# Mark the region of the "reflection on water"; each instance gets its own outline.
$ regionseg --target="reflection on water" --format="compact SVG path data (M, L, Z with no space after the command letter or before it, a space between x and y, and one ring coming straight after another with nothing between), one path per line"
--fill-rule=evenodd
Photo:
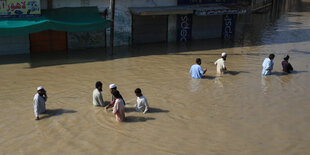
M284 86L289 83L291 83L292 78L292 74L283 74L283 76L280 76L281 83L282 89L286 87Z
M189 81L190 86L191 90L190 88L191 92L197 92L201 91L202 87L200 83L200 80L202 79L195 79L191 78Z
M270 78L269 76L262 76L261 80L262 88L264 94L268 94L268 90L270 90L267 88L271 87Z
M214 78L214 82L219 86L217 87L223 88L224 87L222 82L221 81L222 76L221 78L222 75L218 73L217 74L217 75L215 79Z
M216 39L204 41L196 41L184 44L154 44L131 47L117 47L113 56L106 49L97 49L81 51L71 51L67 53L54 53L38 55L0 56L0 154L37 154L43 152L47 154L102 154L249 154L309 154L310 108L309 104L310 78L309 68L310 36L309 28L310 22L309 2L299 1L298 9L279 6L277 11L270 14L256 14L245 17L237 17L242 21L237 25L236 42L230 43L223 43ZM97 80L103 81L103 98L107 102L112 98L108 88L109 83L116 83L122 95L126 101L126 121L122 123L116 123L111 110L92 106L92 91ZM38 85L42 85L47 89L49 97L47 104L48 113L44 115L45 119L34 121L32 100ZM134 107L136 100L134 89L141 88L150 105L150 112L146 114L135 112ZM203 60L203 67L209 67L205 77L199 80L191 79L188 70L198 56ZM271 53L276 53L273 75L261 77L261 62ZM226 63L229 70L221 76L216 76L216 68L213 63L224 50L230 56ZM290 61L297 71L287 75L282 75L281 57L289 52L291 57ZM293 2L282 0L283 4L288 4Z

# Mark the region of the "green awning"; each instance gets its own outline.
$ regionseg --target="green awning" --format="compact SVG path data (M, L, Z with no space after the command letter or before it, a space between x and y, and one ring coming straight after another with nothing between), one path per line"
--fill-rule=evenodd
M10 18L0 19L0 36L6 36L23 35L48 30L52 30L72 32L80 32L100 30L107 29L110 25L110 21L103 18L100 15L97 7L77 7L75 8L63 8L48 10L42 10L42 14L40 17L26 18Z

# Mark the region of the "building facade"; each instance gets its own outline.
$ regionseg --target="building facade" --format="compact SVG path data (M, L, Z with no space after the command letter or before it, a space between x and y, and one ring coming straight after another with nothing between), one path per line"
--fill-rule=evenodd
M67 50L82 49L102 47L106 47L106 28L109 24L104 19L107 13L107 7L98 8L97 5L101 6L105 6L104 4L96 3L92 5L86 1L70 1L44 0L0 0L0 55L15 54L24 54L44 52L67 51ZM28 6L34 2L36 2L36 7L40 10L39 14L31 16L29 14L30 6ZM40 22L35 23L36 19ZM20 20L20 24L16 22ZM57 20L57 23L52 21ZM44 20L40 19L42 16ZM47 23L46 20L50 20ZM12 10L11 12L7 10Z
M238 14L242 14L246 12L246 8L238 6L235 0L141 0L115 0L115 11L114 46L132 45L145 43L162 42L182 42L199 39L219 38L228 39L232 39L234 35L235 23ZM42 32L41 35L56 36L62 35L55 40L67 41L65 45L66 50L83 49L109 46L109 29L103 31L83 32ZM72 0L68 1L58 0L40 0L41 10L69 7L88 7L93 6L97 7L101 15L109 19L110 14L109 6L111 0ZM30 53L33 49L32 39L42 40L39 33L35 35L12 36L8 42L7 37L0 37L0 47L8 50L1 50L0 54L13 54ZM62 49L53 49L57 51ZM37 47L37 43L33 46Z
M246 12L247 7L241 7L238 5L236 0L164 0L138 1L133 0L129 1L123 0L116 0L115 27L115 40L114 42L116 46L123 45L132 45L144 43L163 42L184 42L194 40L216 38L233 39L236 18L238 14L242 14Z

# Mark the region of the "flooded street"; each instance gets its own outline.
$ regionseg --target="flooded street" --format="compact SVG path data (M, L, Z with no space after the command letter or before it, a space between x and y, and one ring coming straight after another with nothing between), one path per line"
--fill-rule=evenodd
M231 46L216 40L194 41L187 44L161 44L143 45L129 48L121 47L114 49L116 54L112 56L103 50L72 51L65 54L51 54L43 56L30 56L26 55L10 56L0 56L0 154L143 154L242 154L246 155L305 154L310 154L310 121L310 93L310 2L303 1L300 8L291 9L276 17L267 14L254 14L249 17L243 17L251 20L260 19L254 23L239 22L237 33L241 33L236 38L236 42ZM109 84L115 83L127 103L126 108L126 122L116 123L112 112L103 108L93 107L92 102L92 92L95 86L95 82L100 80L103 84L103 101L111 101L111 95L108 89ZM41 121L36 121L33 112L33 97L36 92L36 87L41 85L45 87L49 97L47 104L48 113L43 115ZM148 100L151 109L150 113L144 114L135 112L134 107L136 100L134 90L139 87ZM191 78L189 70L197 57L202 58L202 67L208 67L206 79L196 80ZM262 62L271 53L276 54L273 75L264 78L261 76ZM216 68L213 63L219 58L222 51L228 54L226 64L229 72L220 77L216 76ZM291 63L296 71L289 75L281 75L282 69L281 62L285 54L289 54Z

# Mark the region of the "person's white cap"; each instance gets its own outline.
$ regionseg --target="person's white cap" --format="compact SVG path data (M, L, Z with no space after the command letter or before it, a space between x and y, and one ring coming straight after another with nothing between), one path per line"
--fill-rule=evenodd
M109 88L114 89L112 88L116 88L116 85L115 84L111 84L110 83Z
M44 87L42 86L41 86L37 87L37 89L38 91L44 89Z
M221 54L222 56L223 57L228 55L224 52Z

